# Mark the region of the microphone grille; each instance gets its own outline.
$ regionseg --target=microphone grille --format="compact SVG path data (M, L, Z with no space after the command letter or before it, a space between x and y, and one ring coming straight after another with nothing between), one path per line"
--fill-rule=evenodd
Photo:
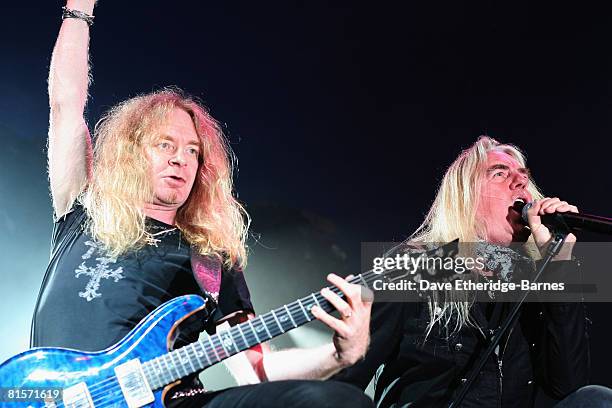
M528 221L528 213L527 215L528 210L532 207L533 203L534 202L527 202L523 207L521 211L521 217L526 224Z

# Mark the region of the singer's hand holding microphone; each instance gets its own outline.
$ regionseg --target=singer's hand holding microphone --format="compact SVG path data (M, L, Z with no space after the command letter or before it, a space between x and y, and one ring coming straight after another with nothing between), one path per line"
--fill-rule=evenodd
M538 248L543 255L552 240L552 234L548 227L542 223L541 216L547 214L571 212L575 214L579 212L576 206L570 204L557 198L546 198L533 201L526 212L527 220L531 233ZM576 241L576 236L570 232L567 237L564 244L559 253L553 260L570 260L573 246Z

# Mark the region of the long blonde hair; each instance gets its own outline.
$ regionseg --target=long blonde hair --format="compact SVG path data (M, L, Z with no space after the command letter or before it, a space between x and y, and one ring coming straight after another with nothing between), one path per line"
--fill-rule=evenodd
M479 203L480 191L485 173L488 152L496 150L504 152L514 158L524 168L527 161L523 153L514 145L498 143L495 139L482 135L473 145L463 151L449 167L442 180L433 203L423 222L407 240L412 243L439 243L448 242L458 238L462 243L472 243L482 240L487 240L485 220L478 218L476 213ZM442 299L437 292L431 293L428 304L430 319L426 332L426 338L436 323L447 328L453 323L452 333L467 324L471 324L469 313L471 301L465 292L445 291ZM543 198L542 194L530 176L527 189L534 199Z
M178 209L175 222L185 238L195 250L204 255L216 255L222 257L228 265L245 265L247 256L245 244L250 218L242 206L233 195L232 175L236 160L217 122L200 103L176 88L166 88L161 90L129 99L110 109L97 124L94 133L94 151L93 170L89 185L80 198L88 216L88 226L93 237L102 243L111 256L117 256L129 250L142 247L146 235L144 205L153 200L153 187L148 173L149 163L143 149L157 137L156 131L173 109L180 108L190 115L201 143L201 157L198 172L190 194L185 204Z

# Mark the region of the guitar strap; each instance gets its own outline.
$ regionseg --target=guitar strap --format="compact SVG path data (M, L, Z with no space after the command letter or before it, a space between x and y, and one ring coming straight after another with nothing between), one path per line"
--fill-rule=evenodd
M192 246L191 253L191 265L194 278L203 292L216 303L219 295L222 275L222 264L221 259L211 256L201 255ZM167 395L164 402L164 406L172 408L181 405L186 401L193 399L197 402L197 395L208 392L202 385L199 379L199 373L195 373L181 380L179 384L175 385Z
M194 277L202 290L216 301L217 303L220 290L222 275L222 260L216 257L208 255L202 255L192 248L191 255L191 264Z

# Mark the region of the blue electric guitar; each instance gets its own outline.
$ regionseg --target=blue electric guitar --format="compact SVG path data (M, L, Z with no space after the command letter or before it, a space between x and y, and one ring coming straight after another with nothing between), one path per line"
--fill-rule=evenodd
M117 344L100 352L84 352L60 348L34 348L12 357L0 365L0 406L93 408L120 407L162 407L166 393L179 384L181 379L215 364L229 357L298 327L314 319L310 309L316 304L329 313L336 309L318 292L308 296L237 325L224 332L208 336L188 345L172 350L179 331L179 324L195 316L207 318L211 312L210 302L199 296L189 295L170 300L153 311ZM373 282L379 280L391 281L406 276L405 271L394 270L381 273L367 272L350 279L351 283L372 287ZM329 288L340 296L344 296L337 287Z
M179 324L194 314L204 318L210 315L210 301L194 294L175 298L158 307L143 320L124 338L115 345L105 350L97 352L84 352L60 348L35 348L14 356L0 365L0 406L55 407L93 407L97 408L127 406L131 408L145 406L162 407L165 394L179 384L180 379L213 365L231 356L293 329L314 319L309 309L315 304L330 312L335 309L318 292L235 326L227 331L202 338L198 341L168 352L173 346Z

